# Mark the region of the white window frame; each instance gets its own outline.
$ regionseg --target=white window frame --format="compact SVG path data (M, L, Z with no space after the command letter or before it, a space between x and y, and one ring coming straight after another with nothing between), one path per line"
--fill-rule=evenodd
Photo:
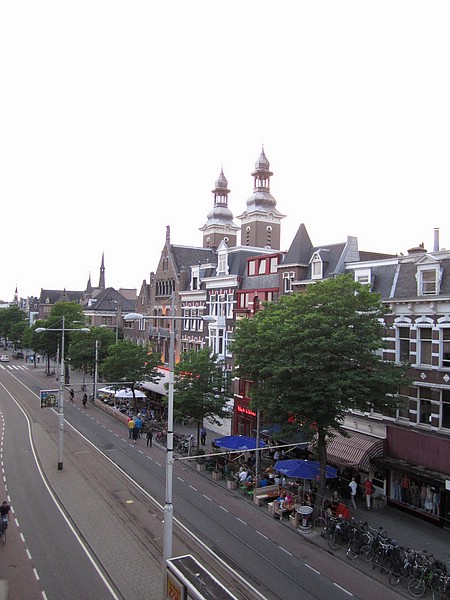
M323 262L319 254L315 253L312 258L310 262L311 266L311 279L322 279L323 277Z
M233 318L234 295L233 293L229 293L227 294L226 295L226 317L230 319Z
M438 295L440 288L440 269L438 265L423 265L418 267L417 275L418 295L421 296Z
M283 273L283 289L284 293L292 293L293 291L293 283L295 275L294 272L290 271L291 272L287 272Z
M424 327L417 327L416 334L417 337L416 342L416 356L417 364L421 366L426 366L431 367L433 363L433 330L431 326ZM429 353L429 362L424 362L424 355ZM425 331L431 333L430 337L425 337L424 334Z
M450 369L450 326L446 327L440 327L439 338L439 360L440 368L445 369ZM448 352L443 352L446 348Z

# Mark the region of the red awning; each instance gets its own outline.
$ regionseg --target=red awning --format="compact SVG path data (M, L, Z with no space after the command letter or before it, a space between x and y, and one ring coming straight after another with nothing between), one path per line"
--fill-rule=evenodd
M334 438L330 440L327 446L327 462L340 466L349 466L369 472L371 459L382 457L384 453L384 440L367 435L352 432L346 437L338 433Z

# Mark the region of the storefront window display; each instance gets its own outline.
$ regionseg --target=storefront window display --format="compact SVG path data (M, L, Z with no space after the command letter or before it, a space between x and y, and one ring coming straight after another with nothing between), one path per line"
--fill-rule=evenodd
M394 501L405 505L413 509L427 514L437 519L440 515L441 491L439 487L413 477L405 473L391 472L390 499Z

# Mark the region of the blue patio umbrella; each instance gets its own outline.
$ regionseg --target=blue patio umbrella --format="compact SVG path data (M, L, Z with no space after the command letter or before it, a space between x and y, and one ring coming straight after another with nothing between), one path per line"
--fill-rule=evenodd
M276 462L274 466L275 470L283 474L287 477L310 480L315 480L319 478L320 470L320 465L318 461L294 459L282 460ZM337 469L326 464L326 471L325 469L326 478L337 478Z
M226 436L224 437L215 439L214 442L216 446L229 450L240 451L244 451L255 450L257 447L257 439L245 436ZM258 447L261 448L265 447L266 445L261 439Z

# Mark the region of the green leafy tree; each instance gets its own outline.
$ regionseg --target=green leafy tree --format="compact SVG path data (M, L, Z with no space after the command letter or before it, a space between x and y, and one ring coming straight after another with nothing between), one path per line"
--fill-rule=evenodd
M229 394L227 377L223 367L223 363L217 360L217 355L211 355L209 348L205 348L199 351L191 350L183 354L180 361L174 368L174 414L178 416L188 416L194 418L197 424L197 447L199 447L199 434L205 418L220 424L219 419L229 415L226 405Z
M134 408L137 406L135 394L135 387L137 383L145 381L157 382L159 379L157 367L160 363L160 355L150 352L148 348L137 344L129 340L123 340L114 345L109 346L107 358L99 365L100 372L105 380L117 385L122 384L131 388L133 396Z
M378 349L383 347L381 321L388 310L382 305L380 296L370 291L368 287L355 282L349 274L309 285L305 292L285 296L277 303L268 304L251 319L238 321L233 345L239 376L253 381L251 396L254 408L261 408L265 416L284 425L290 422L292 428L310 429L317 435L317 453L321 468L318 498L323 497L325 486L326 449L328 440L339 431L346 413L352 409L367 411L373 408L380 412L398 403L395 396L401 384L405 382L405 369L382 360Z
M27 344L35 353L39 353L46 356L47 364L47 372L50 372L50 359L55 360L58 355L61 351L62 331L64 316L64 329L80 329L86 326L82 307L76 302L59 302L54 305L47 319L36 321L31 330L27 335ZM76 334L76 332L68 331L64 331L64 349L65 358L69 356L69 349L71 341L75 335L87 335L84 333ZM69 383L68 362L65 361L64 369L65 377L65 383ZM42 327L49 330L44 332L36 333L36 329Z
M16 348L17 343L21 346L24 331L27 326L27 320L25 312L20 309L16 306L12 306L2 310L0 310L0 337L5 337L5 343L11 340Z
M98 365L100 364L107 358L109 349L115 342L115 332L108 328L96 327L90 329L90 333L75 336L71 339L68 356L70 360L71 368L79 370L86 374L92 375L95 371L96 349L97 344Z

